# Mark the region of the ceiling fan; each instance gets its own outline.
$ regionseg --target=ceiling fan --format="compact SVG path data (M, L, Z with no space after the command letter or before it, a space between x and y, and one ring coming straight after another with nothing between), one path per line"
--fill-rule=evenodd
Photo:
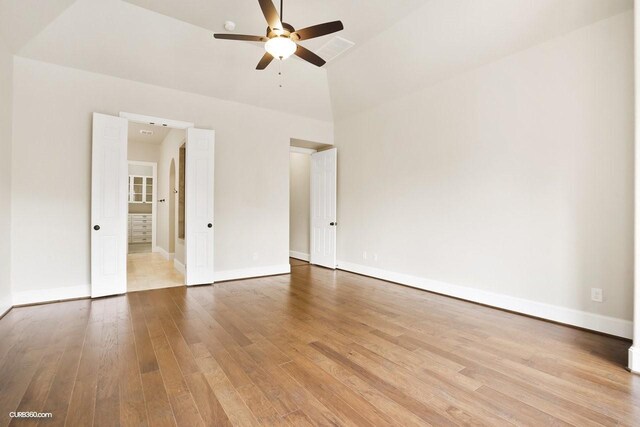
M271 62L275 58L283 60L289 57L293 54L319 67L323 66L327 62L314 53L300 45L297 42L326 35L343 30L344 26L340 20L316 25L298 30L286 22L282 22L283 0L280 3L280 15L271 0L257 0L268 24L266 36L241 35L220 33L213 36L218 39L234 40L256 42L265 42L266 52L256 67L257 70L264 70Z

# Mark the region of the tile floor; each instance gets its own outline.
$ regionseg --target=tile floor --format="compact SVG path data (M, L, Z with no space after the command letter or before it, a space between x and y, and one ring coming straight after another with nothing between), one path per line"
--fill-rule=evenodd
M128 252L129 254L138 253L150 253L152 252L151 243L129 243L128 248Z
M184 285L184 276L174 268L173 261L166 260L163 256L158 253L129 253L127 267L128 275L128 281L127 288L128 292L132 292L144 290L182 286Z

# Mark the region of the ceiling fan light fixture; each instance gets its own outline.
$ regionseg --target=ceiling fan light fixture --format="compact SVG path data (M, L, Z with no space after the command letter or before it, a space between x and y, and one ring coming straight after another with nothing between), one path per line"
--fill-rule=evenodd
M344 26L341 21L327 22L297 30L291 25L282 21L283 0L280 1L280 10L279 14L272 0L257 0L267 23L266 36L222 33L214 34L214 38L218 39L254 42L264 42L266 51L256 66L256 70L264 70L276 58L283 60L294 54L300 58L318 67L325 65L326 61L316 54L302 46L297 44L297 42L324 36L343 30Z
M297 45L290 38L282 36L274 37L267 41L265 45L266 51L274 57L282 60L286 59L295 53L297 49Z

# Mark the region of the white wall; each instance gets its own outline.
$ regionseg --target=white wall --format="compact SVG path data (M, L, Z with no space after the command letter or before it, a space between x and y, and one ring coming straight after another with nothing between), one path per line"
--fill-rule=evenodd
M158 168L158 192L159 198L168 200L167 202L158 204L158 210L157 245L168 253L171 253L169 246L169 209L170 205L169 200L171 196L170 189L178 189L179 169L179 149L185 141L186 133L184 130L172 129L162 142L160 157ZM174 228L175 238L174 258L184 265L184 239L177 239L178 229L177 224ZM169 181L171 160L175 162L175 177L176 181L171 186ZM178 217L178 202L176 197L175 210L175 218L176 224Z
M128 171L129 175L148 176L153 176L153 166L149 165L129 164L128 167ZM138 161L149 161L147 160L135 160Z
M159 162L160 156L160 145L147 142L130 139L128 142L128 160L133 161L155 162Z
M439 291L523 311L523 307L534 307L533 314L629 336L632 316L633 244L633 15L629 11L370 110L336 121L336 144L339 148L339 264L343 267L396 278ZM590 300L590 287L604 289L604 303L597 303Z
M13 56L5 45L4 41L0 36L0 315L10 308L12 304L11 289L11 181L12 123L12 92L13 70Z
M308 256L310 252L310 154L292 152L290 155L290 214L290 228L289 245L290 251Z
M288 200L289 142L291 137L333 143L333 127L331 123L299 117L269 110L20 58L15 58L14 140L12 193L14 198L13 221L13 286L15 292L60 288L62 293L72 289L78 290L89 285L91 115L93 111L115 115L123 111L194 122L198 127L216 129L215 202L215 266L221 277L230 277L247 269L257 272L263 267L288 266ZM41 218L46 211L46 222Z

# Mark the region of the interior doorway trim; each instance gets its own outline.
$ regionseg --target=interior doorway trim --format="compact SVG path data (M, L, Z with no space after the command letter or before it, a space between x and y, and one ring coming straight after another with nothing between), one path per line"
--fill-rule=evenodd
M152 167L152 175L153 179L152 192L153 192L152 205L152 252L166 252L160 248L156 245L157 241L157 204L158 200L157 183L157 162L153 162L137 161L128 160L128 165L143 166L147 166Z
M635 125L634 129L635 135L634 153L635 157L634 170L635 187L634 200L635 210L634 215L634 269L633 296L634 300L633 309L633 343L628 353L628 367L630 371L640 375L640 161L640 123L638 119L640 116L640 20L640 2L636 0L634 11L635 22L634 29L634 42L635 55L634 59L635 69L635 82L634 86L635 98Z
M308 154L312 154L317 152L317 150L309 148L298 147L294 146L290 146L290 151L291 153Z
M178 129L186 129L195 127L194 123L174 120L161 118L157 117L131 113L125 112L120 112L118 117L124 118L132 122L147 124Z
M186 131L186 166L185 189L190 195L186 196L185 231L185 285L212 284L215 280L215 274L213 254L214 241L213 226L215 131L206 129L198 129L192 123L122 112L117 117L93 112L91 219L92 226L91 251L91 297L97 297L127 293L127 218L128 192L127 185L128 163L128 122L147 123ZM108 148L112 167L106 169L110 174L104 174L106 162L104 152ZM111 191L106 204L103 188ZM109 234L101 232L99 240L96 233L104 228ZM110 186L103 184L108 178ZM157 192L157 178L154 183ZM199 208L204 204L206 209ZM102 209L104 205L110 209Z

